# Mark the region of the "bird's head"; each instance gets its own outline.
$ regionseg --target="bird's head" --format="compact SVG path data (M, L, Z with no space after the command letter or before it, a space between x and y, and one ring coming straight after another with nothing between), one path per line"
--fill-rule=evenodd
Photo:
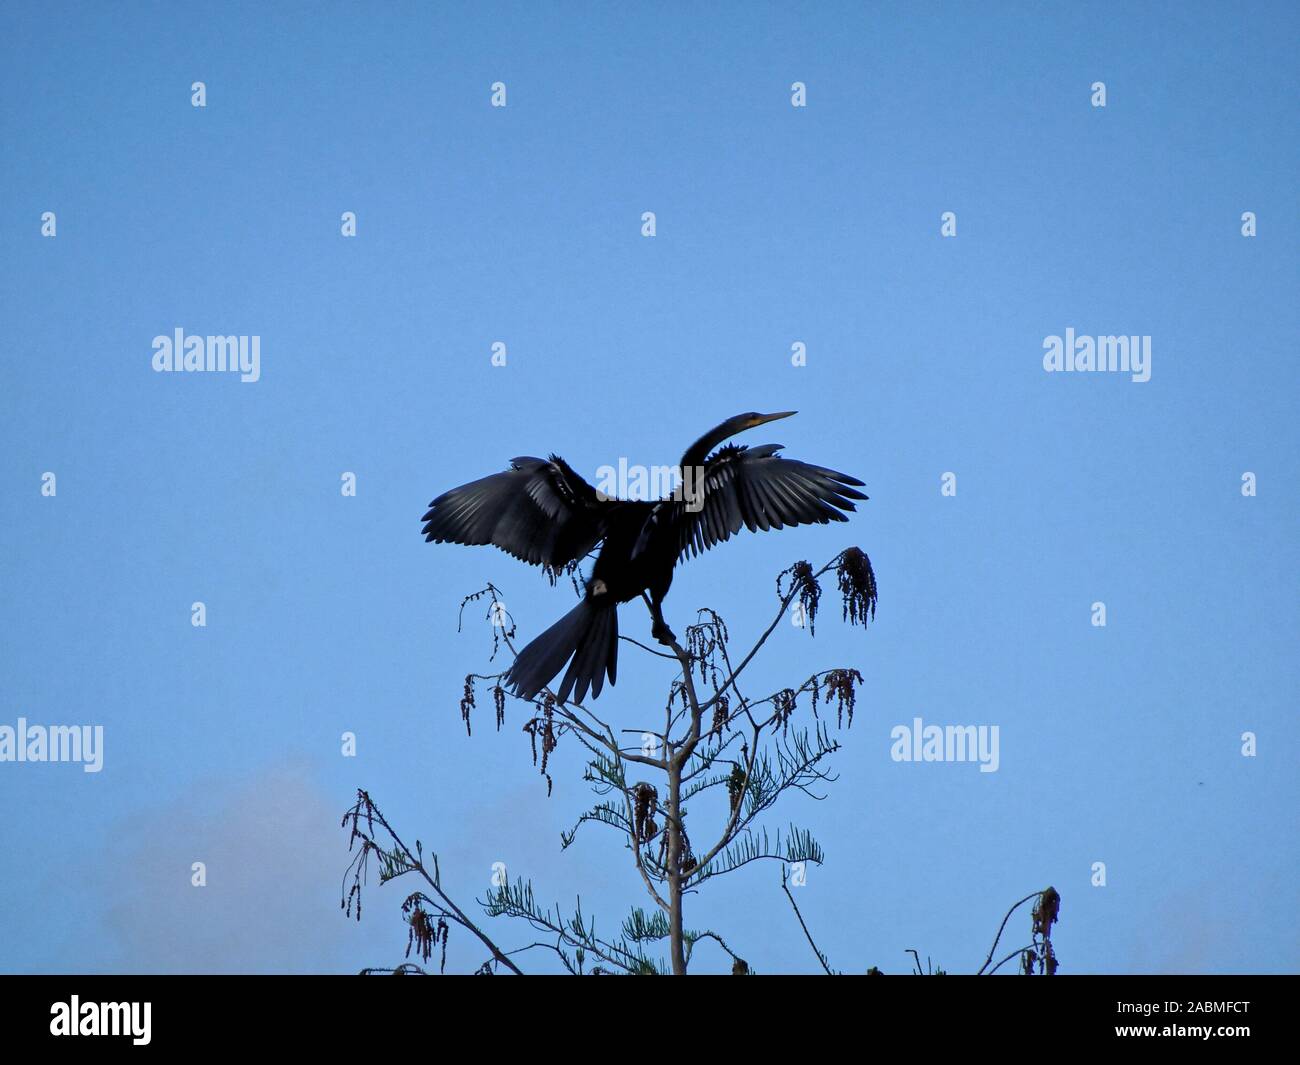
M733 420L738 426L737 431L748 429L777 420L789 417L797 413L796 411L789 411L767 414L763 414L753 411L736 416Z

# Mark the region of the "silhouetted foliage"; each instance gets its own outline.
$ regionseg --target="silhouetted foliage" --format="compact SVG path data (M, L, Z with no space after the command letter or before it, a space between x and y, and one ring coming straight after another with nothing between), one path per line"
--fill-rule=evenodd
M344 819L355 854L344 883L343 910L360 918L361 893L372 859L378 863L380 884L412 874L425 883L401 905L408 927L407 963L381 972L425 973L436 951L443 972L451 929L457 926L478 941L487 956L476 972L521 971L515 957L530 951L549 950L564 970L575 975L686 973L698 945L710 941L728 957L734 975L750 975L754 970L716 931L686 926L683 900L712 879L767 860L780 865L782 889L824 972L836 972L818 947L787 885L790 870L825 860L821 846L808 830L792 825L773 831L759 822L783 796L795 790L818 799L835 779L825 764L840 747L818 709L834 707L834 730L851 728L864 676L856 667L828 668L759 698L743 693L740 679L794 603L812 636L825 574L835 570L845 622L866 626L875 616L877 586L870 560L859 548L849 548L817 570L802 560L777 576L777 614L741 659L733 658L729 628L715 609L702 608L680 644L669 633L662 652L625 636L623 640L676 665L657 729L615 729L578 701L560 701L549 687L534 700L519 699L502 684L508 670L466 676L459 710L469 733L480 689L490 693L497 730L504 728L510 701L523 702L532 761L553 793L552 757L562 740L578 744L586 760L583 777L599 798L560 839L566 850L585 825L601 825L620 834L652 909L633 908L615 936L598 934L579 897L570 912L539 902L529 881L502 877L477 904L489 918L510 917L543 936L511 951L503 950L442 888L437 856L407 847L364 790ZM516 654L514 622L491 583L460 604L485 603L492 630L492 662L503 651ZM1048 935L1060 901L1044 892L1035 913L1033 952L1040 972L1057 968ZM629 766L656 779L628 780ZM639 732L639 744L622 743L618 737ZM694 846L687 821L708 846Z

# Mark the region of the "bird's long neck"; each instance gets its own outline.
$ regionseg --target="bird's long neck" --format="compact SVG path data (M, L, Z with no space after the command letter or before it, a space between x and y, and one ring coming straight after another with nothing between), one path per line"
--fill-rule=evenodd
M736 418L731 418L708 432L701 437L687 449L681 460L682 470L692 467L701 467L714 448L740 431L742 427Z

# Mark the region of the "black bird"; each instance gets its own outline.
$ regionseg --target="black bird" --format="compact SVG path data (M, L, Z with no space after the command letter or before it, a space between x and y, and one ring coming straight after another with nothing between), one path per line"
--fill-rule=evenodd
M497 546L525 562L555 570L581 559L603 541L582 602L519 652L506 683L524 699L532 699L569 663L557 697L566 702L573 691L581 702L590 686L593 698L600 695L606 675L615 684L618 636L616 605L648 592L653 616L652 636L666 644L675 639L660 611L677 562L727 540L743 526L754 530L847 520L841 511L854 511L863 482L847 475L777 456L783 445L715 447L738 432L797 413L792 411L765 415L752 412L732 417L691 444L681 459L682 486L668 498L652 502L611 499L597 492L558 456L513 458L510 469L457 488L436 498L422 519L425 541Z

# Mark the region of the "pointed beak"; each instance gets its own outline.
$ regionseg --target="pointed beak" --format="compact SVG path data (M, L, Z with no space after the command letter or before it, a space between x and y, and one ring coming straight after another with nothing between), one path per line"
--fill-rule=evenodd
M760 415L755 424L763 424L792 416L798 411L786 411L764 415Z

